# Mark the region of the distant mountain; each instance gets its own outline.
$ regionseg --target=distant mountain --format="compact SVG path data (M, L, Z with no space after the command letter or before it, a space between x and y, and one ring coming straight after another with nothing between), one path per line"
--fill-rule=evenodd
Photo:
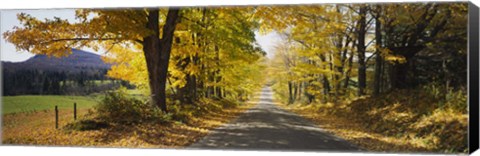
M4 71L14 71L28 69L32 70L47 71L52 71L72 73L78 73L82 71L89 73L91 72L104 71L110 69L111 65L103 62L100 55L81 50L76 49L72 49L72 54L66 57L61 57L59 58L51 56L51 57L44 55L37 55L23 62L14 62L2 61L2 67Z

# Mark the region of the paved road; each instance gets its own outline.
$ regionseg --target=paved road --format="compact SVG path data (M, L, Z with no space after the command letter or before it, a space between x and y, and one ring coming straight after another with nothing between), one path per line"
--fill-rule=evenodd
M327 133L310 121L303 118L295 114L291 113L276 106L273 102L271 89L265 86L260 95L260 100L256 106L248 110L237 119L214 130L208 135L190 146L189 149L229 149L252 150L270 150L293 151L299 150L304 151L358 151L358 148L342 139Z

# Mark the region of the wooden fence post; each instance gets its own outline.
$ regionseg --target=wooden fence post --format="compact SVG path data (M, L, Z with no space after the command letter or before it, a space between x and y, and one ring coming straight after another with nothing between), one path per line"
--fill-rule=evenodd
M77 118L77 105L78 104L74 103L74 120L78 119Z
M58 107L56 104L55 109L55 128L58 129Z

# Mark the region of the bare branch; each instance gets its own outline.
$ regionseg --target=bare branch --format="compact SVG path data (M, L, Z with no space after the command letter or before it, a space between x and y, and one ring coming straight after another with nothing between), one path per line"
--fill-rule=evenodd
M95 41L104 40L124 40L126 39L118 38L64 38L60 39L55 39L48 41L44 42L40 42L40 44L48 44L56 42L69 41L86 41L90 40L93 41L97 40Z

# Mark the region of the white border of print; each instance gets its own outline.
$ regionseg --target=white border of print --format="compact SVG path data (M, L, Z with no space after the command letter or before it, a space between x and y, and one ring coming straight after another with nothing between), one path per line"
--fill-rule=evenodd
M221 156L225 155L232 156L255 156L266 155L285 156L289 155L310 156L317 156L324 155L331 156L336 155L340 156L347 155L360 155L364 156L383 155L414 155L412 154L389 154L367 153L336 153L314 152L278 152L256 151L237 151L215 150L185 150L163 149L139 149L117 148L91 148L69 147L46 147L24 146L10 146L0 145L1 155L14 155L16 156L31 155L45 156L58 155L83 156L88 155L99 155L103 156L112 155L126 156L135 155L147 156L170 155L198 155ZM248 0L236 1L214 0L204 0L200 1L184 0L165 1L159 0L138 0L134 1L130 0L103 1L93 0L83 0L79 1L69 0L18 0L14 1L4 2L0 5L0 9L40 9L63 8L105 8L128 7L171 6L192 6L199 5L203 6L222 5L243 5L264 4L306 4L331 2L338 3L355 3L378 2L416 2L416 0L337 0L333 1L313 0L295 0L294 3L290 0ZM438 1L450 2L453 0L435 0ZM472 155L480 155L479 150ZM473 3L479 4L478 0L474 0ZM431 0L421 0L424 1L433 1Z

